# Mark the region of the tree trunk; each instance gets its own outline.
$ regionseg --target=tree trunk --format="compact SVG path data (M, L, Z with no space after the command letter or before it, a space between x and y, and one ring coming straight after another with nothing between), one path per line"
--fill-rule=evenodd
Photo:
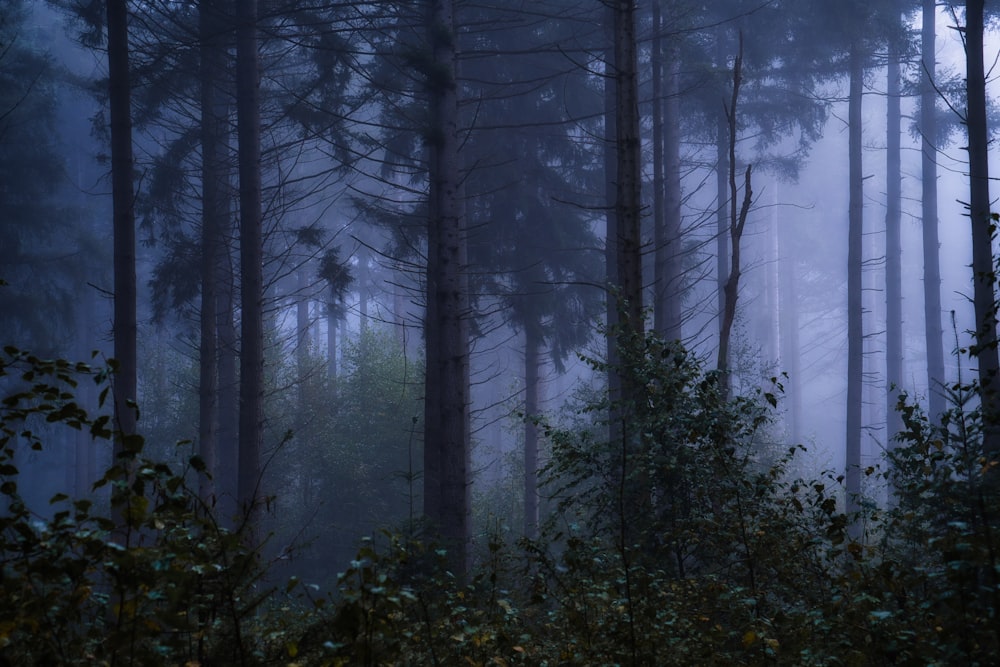
M539 372L541 361L542 339L536 323L528 323L525 328L524 375L525 391L524 469L524 537L534 540L537 536L539 513L537 479L538 459L538 438L537 427L534 420L539 415Z
M228 167L228 105L221 88L226 77L225 20L214 0L202 0L199 7L201 135L202 161L201 297L199 359L199 452L208 474L199 476L199 494L204 501L210 502L216 491L218 440L218 343L217 302L219 267L223 245L222 226L229 216Z
M607 381L608 385L610 438L617 441L620 422L618 405L621 397L620 357L618 347L618 338L620 285L618 281L618 222L616 202L617 163L616 140L617 129L616 106L617 90L614 72L614 52L612 47L605 52L603 128L604 135L603 152L605 187L605 273L608 291L606 301L606 318L607 330L606 341L608 370ZM614 10L608 7L608 26L613 25ZM613 34L608 34L609 42L614 42Z
M747 166L745 173L743 199L737 211L738 192L736 178L736 153L738 106L740 88L742 81L743 40L740 34L738 54L733 65L733 84L730 102L726 112L729 131L728 138L729 192L730 214L729 237L731 241L731 262L724 290L724 308L721 315L717 368L721 374L721 393L724 401L730 396L732 387L731 375L729 371L729 353L731 333L735 318L741 271L741 240L752 199L751 176L751 165Z
M237 377L237 350L238 340L234 319L235 286L233 260L229 247L224 246L218 267L217 320L218 342L218 437L216 491L220 510L218 514L228 528L234 527L239 513L237 480L239 455L239 381ZM231 232L230 211L227 207L226 232ZM233 201L227 198L227 205Z
M998 359L996 326L997 320L995 289L995 274L992 241L994 223L990 209L988 154L989 141L983 37L984 27L984 0L969 0L966 5L967 116L970 187L969 211L972 225L974 288L973 300L976 319L977 335L974 350L979 362L978 374L984 425L984 448L987 455L994 457L1000 454L1000 363Z
M261 173L259 75L257 44L257 0L237 0L237 120L239 155L241 313L240 389L239 423L238 502L246 523L245 541L253 548L259 543L256 528L259 501L260 459L262 444L263 400L263 310Z
M665 98L664 102L665 124L663 141L665 154L664 175L664 232L663 303L665 314L663 334L667 340L680 340L682 336L681 293L681 276L680 265L683 256L681 223L682 219L681 163L680 152L681 139L680 94L680 54L676 44L671 44L668 49Z
M717 191L716 242L716 266L718 327L721 332L725 308L725 286L728 281L729 248L728 181L730 168L728 147L729 127L725 114L719 114L717 118L716 135L716 187ZM717 30L716 47L716 66L720 73L726 69L727 57L726 45L723 39L724 31L720 26Z
M639 127L637 58L635 12L634 0L616 0L614 7L614 69L616 97L616 194L615 209L617 225L616 251L617 281L623 303L623 332L627 335L643 334L643 320L641 234L641 148ZM623 397L626 401L633 398L627 388L623 386Z
M780 272L780 300L781 360L783 369L788 375L785 385L785 392L789 417L789 433L792 442L797 443L803 438L801 422L802 406L801 396L803 384L801 378L800 365L798 300L796 287L798 279L797 272L798 263L792 252L783 249L783 240L789 238L778 231L778 257L783 266Z
M327 303L327 366L328 378L331 384L335 382L337 375L337 328L338 324L337 317L337 308L334 302Z
M862 290L863 214L862 135L862 99L864 64L861 44L855 40L851 45L849 59L849 191L848 270L848 358L846 424L846 484L848 513L854 512L859 508L860 493L862 392L863 388L863 331L862 318L863 294Z
M650 58L652 93L651 108L652 142L650 148L653 170L652 188L653 192L652 219L654 238L653 329L662 336L666 338L667 320L667 292L669 288L667 281L668 242L664 221L665 217L664 147L663 80L663 49L661 7L661 0L652 0L652 38Z
M889 54L887 72L887 157L886 174L887 184L886 207L886 284L885 288L886 310L886 432L888 446L892 447L892 438L902 430L902 418L896 407L897 399L903 380L902 293L901 260L901 120L900 62L898 51L893 48Z
M127 450L125 436L134 435L136 427L136 411L130 404L137 399L137 356L135 216L134 211L133 163L128 34L128 12L125 0L107 0L109 87L109 106L111 141L111 163L113 198L114 332L114 357L118 364L113 380L115 424L120 436L116 438L114 447L115 461Z
M428 21L428 36L432 52L433 69L427 77L431 125L428 129L429 177L427 272L427 310L425 318L426 354L424 456L424 512L432 530L436 532L448 549L448 562L454 573L465 573L469 532L467 504L468 402L468 349L466 293L462 279L465 239L459 198L458 109L456 35L452 0L431 0Z
M933 88L936 68L936 0L923 0L921 48L923 68L919 124L922 137L922 200L923 281L928 390L928 413L935 420L945 409L941 385L944 380L944 351L941 321L941 285L938 226L938 182L936 156L937 125L936 110L937 91Z

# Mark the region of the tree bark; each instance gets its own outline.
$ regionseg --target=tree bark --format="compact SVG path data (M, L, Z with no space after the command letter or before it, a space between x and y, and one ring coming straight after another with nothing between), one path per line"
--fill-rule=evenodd
M721 393L724 401L730 396L732 387L731 376L729 372L729 353L731 333L735 318L741 271L741 240L752 199L751 176L751 164L745 169L743 200L737 211L738 192L736 178L736 152L738 105L742 74L743 42L741 33L739 40L738 54L734 62L733 71L733 84L730 102L726 111L729 132L728 137L728 148L730 220L728 233L731 243L731 262L724 290L724 308L721 315L717 368L721 374Z
M639 129L638 85L635 10L634 0L614 0L614 68L616 99L616 194L615 209L617 225L616 251L617 281L623 303L623 332L627 335L643 334L643 317L641 243L641 147ZM623 386L623 397L626 401L633 398L627 388Z
M541 362L542 337L536 324L530 323L525 326L524 371L525 397L524 464L524 536L528 539L536 539L539 517L538 490L538 438L537 427L534 420L539 414L539 370Z
M946 409L940 388L944 378L944 357L943 334L941 322L941 286L938 217L938 195L936 151L937 127L936 106L937 92L934 87L936 64L936 0L923 0L921 41L922 63L922 82L919 125L922 138L921 178L922 182L922 223L924 307L928 389L928 411L931 418L936 418Z
M680 152L681 140L680 83L680 54L676 43L668 47L664 108L665 122L663 148L665 153L664 176L664 240L663 277L663 308L665 315L662 333L667 340L678 340L682 339L681 282L680 264L683 258L682 239L682 216L681 163Z
M136 427L136 411L131 404L137 397L137 369L136 264L131 97L129 71L128 12L125 0L107 0L109 87L109 108L111 139L111 164L113 197L114 357L118 364L113 380L115 423L120 435L115 439L114 450L116 463L127 450L125 437L134 435Z
M886 278L885 296L886 303L886 434L888 447L892 447L892 439L903 427L901 415L896 409L899 391L903 382L903 367L901 241L901 114L900 63L898 51L892 46L888 58L887 77L887 155L886 174L887 184L886 207Z
M428 129L429 177L427 276L425 408L424 455L424 514L430 526L448 549L448 562L454 573L465 573L469 532L467 498L468 412L468 363L467 296L462 277L466 242L461 214L458 131L457 52L453 0L430 0L428 19L428 33L433 65L427 76L431 125Z
M257 0L237 0L237 114L240 217L241 332L238 481L237 498L246 523L245 541L253 548L259 543L256 528L259 506L260 458L262 445L263 399L263 283L262 269L263 249L262 233L259 65L257 47Z
M222 87L226 75L225 20L215 0L202 0L199 6L201 141L202 165L201 293L199 359L199 452L208 474L199 476L199 492L203 501L210 502L216 492L219 416L217 411L219 394L218 369L219 355L217 310L219 267L223 247L222 228L229 215L228 168L228 106Z
M990 208L988 156L989 135L987 121L986 81L984 67L984 0L969 0L966 4L967 117L970 188L969 210L972 226L974 289L973 297L977 331L974 352L979 361L978 378L984 426L984 450L989 457L1000 455L1000 362L998 358L996 327L997 323L994 258L992 248L992 239L995 227Z
M717 116L716 137L716 188L717 192L716 239L716 277L718 325L721 332L725 308L725 286L728 280L729 244L729 225L728 204L729 200L728 181L730 167L728 146L729 128L726 116L723 112ZM727 54L726 45L723 39L724 31L721 27L716 30L716 66L720 73L726 69Z
M862 100L864 61L861 44L855 39L851 44L849 58L849 196L848 273L848 362L846 418L846 484L848 513L854 513L859 507L861 488L861 428L863 380L863 293L862 289L863 215L862 132Z

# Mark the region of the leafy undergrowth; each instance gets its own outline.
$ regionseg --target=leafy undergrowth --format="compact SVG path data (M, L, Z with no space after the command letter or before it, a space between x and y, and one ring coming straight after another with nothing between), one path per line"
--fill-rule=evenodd
M8 347L0 360L0 373L16 388L0 405L0 493L5 510L0 520L0 665L993 665L1000 654L997 468L980 451L980 417L969 404L976 387L955 387L953 410L934 426L909 402L899 404L906 426L886 471L865 470L869 483L887 482L894 491L887 510L862 499L857 515L845 515L842 481L837 474L798 480L792 472L800 448L771 446L771 409L780 388L724 402L713 374L705 374L682 349L643 337L623 356L632 386L643 387L631 404L586 406L591 426L546 430L552 453L546 474L551 513L539 539L512 544L490 539L479 564L463 577L445 570L445 551L410 535L388 533L363 543L330 592L304 581L272 582L258 553L245 547L240 524L225 526L189 484L204 467L196 457L180 470L143 458L141 437L123 438L124 453L95 485L110 491L104 504L57 495L46 519L31 511L19 492L18 456L41 446L53 427L81 430L100 443L117 437L107 416L91 417L75 401L77 381L92 378L105 387L108 371L62 361L44 361ZM603 417L611 407L623 426L609 429Z

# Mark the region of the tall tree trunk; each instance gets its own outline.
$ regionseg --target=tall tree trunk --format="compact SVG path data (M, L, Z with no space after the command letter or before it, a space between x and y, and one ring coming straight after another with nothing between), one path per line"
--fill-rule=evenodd
M257 546L256 526L259 502L260 458L262 445L263 399L263 285L262 267L263 247L262 235L259 65L257 47L257 0L237 0L237 123L239 160L241 315L240 393L239 424L238 501L246 522L245 539L250 546Z
M941 320L941 282L939 248L938 209L938 183L936 155L937 128L936 105L937 92L934 86L936 67L936 0L923 0L922 13L921 51L922 55L922 80L919 124L922 137L922 158L921 162L922 196L921 203L922 213L923 275L925 330L928 388L928 413L935 419L946 409L940 383L944 381L944 350Z
M458 109L456 37L453 0L430 0L428 26L433 68L427 78L431 125L428 129L429 177L427 272L427 309L425 317L426 354L424 455L424 513L430 525L448 548L448 562L455 573L465 572L469 531L467 505L468 371L467 296L462 277L465 258L465 238L459 198Z
M682 339L681 278L680 264L683 256L681 225L682 221L681 160L680 156L681 136L680 97L680 54L676 42L668 46L664 108L665 121L663 147L665 153L664 176L664 241L663 278L665 322L662 332L667 340L678 340Z
M800 359L798 301L796 286L798 281L797 271L798 263L792 252L784 249L783 240L788 239L788 231L784 236L779 228L778 239L778 258L783 267L780 273L780 302L781 356L782 367L788 376L785 385L789 417L789 432L792 442L800 442L802 438L801 416L802 412L802 384L800 368Z
M616 106L617 90L614 69L614 51L611 47L605 52L603 130L604 134L603 153L605 185L605 275L607 284L606 313L607 333L606 340L608 373L607 380L608 384L610 437L612 441L617 440L620 419L618 405L621 395L620 357L618 348L619 302L621 295L618 274L618 220L616 202L617 164L616 141L617 129ZM608 6L608 27L613 25L614 10ZM614 43L613 31L608 34L609 42Z
M731 262L724 290L724 308L721 315L717 368L722 375L721 393L724 400L731 394L732 383L729 371L729 353L731 333L735 318L741 271L741 240L752 199L751 176L751 166L747 165L744 177L744 188L742 204L737 210L738 193L736 177L736 155L738 104L742 77L743 40L741 32L738 51L733 68L733 84L730 102L726 110L729 131L728 138L728 148L730 221L728 235L731 241Z
M634 0L617 0L614 4L614 69L616 97L616 194L615 209L617 225L616 251L617 281L623 301L625 320L622 324L625 335L643 334L643 320L641 234L641 146L640 142L635 7ZM624 399L631 399L627 388L623 387Z
M223 246L222 227L229 215L228 166L228 106L222 87L226 74L226 54L224 36L226 22L216 0L201 0L199 7L201 138L202 162L201 296L199 358L199 452L208 474L199 477L199 494L208 503L216 491L214 481L217 475L218 431L218 369L217 300L219 268Z
M114 357L119 365L113 379L115 423L120 435L115 441L114 450L116 461L127 450L125 436L134 435L136 427L136 410L129 404L137 399L137 351L135 219L134 206L133 162L128 33L128 12L125 0L107 0L109 87L109 106L111 141L111 162L113 198L114 330Z
M996 327L997 323L994 258L992 249L993 223L990 208L988 154L989 136L987 120L986 81L984 67L984 0L969 0L966 5L967 116L970 187L969 212L972 225L974 288L973 300L976 319L977 336L974 348L979 364L978 374L984 425L984 449L989 456L995 457L1000 454L1000 362L998 356Z
M849 197L848 264L848 358L846 424L846 477L847 507L849 514L857 510L860 497L861 434L863 376L863 329L862 320L863 294L862 290L863 216L862 133L862 100L864 61L861 43L855 40L851 45L849 59Z
M238 500L239 422L239 381L237 375L238 360L237 355L238 338L234 322L235 286L233 259L230 249L227 245L222 248L221 260L218 266L217 296L218 366L218 424L217 475L215 484L220 516L227 527L232 528L239 513ZM231 211L227 211L226 234L232 233ZM227 198L227 204L231 205L232 200Z
M891 448L892 438L902 430L902 418L896 407L897 399L903 380L902 292L901 261L901 118L900 63L898 51L892 47L888 58L887 77L887 157L886 174L887 184L886 207L886 277L885 295L886 303L886 406L887 442Z
M536 539L539 519L538 488L538 438L537 427L534 420L539 415L539 372L541 361L542 338L537 323L529 323L525 325L524 372L525 396L524 465L524 536L529 539Z
M729 126L725 114L719 114L717 118L716 131L716 188L717 192L716 239L716 277L718 325L721 332L725 308L725 286L728 281L729 245L729 217L728 210L729 194L728 183L730 166L728 146L729 140ZM716 31L716 67L721 74L727 68L727 46L724 40L725 30L720 26Z
M652 0L652 38L650 58L652 93L651 107L652 141L650 148L653 170L652 188L653 194L652 217L654 240L653 329L662 336L666 337L667 321L667 292L669 288L667 281L668 242L664 221L665 215L664 149L663 78L663 50L661 6L661 0Z

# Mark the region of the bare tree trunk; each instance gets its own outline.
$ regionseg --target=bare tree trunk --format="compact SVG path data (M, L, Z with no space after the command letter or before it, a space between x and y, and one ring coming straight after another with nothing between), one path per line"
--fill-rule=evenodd
M605 186L605 274L608 291L606 302L606 316L607 332L606 341L608 372L608 395L611 408L609 412L610 436L612 441L617 440L617 430L620 426L618 403L621 397L620 357L618 347L618 338L620 286L618 282L618 222L616 202L617 162L616 143L617 125L615 101L617 97L616 79L614 75L613 48L605 53L603 128L604 135L603 154ZM608 7L608 25L613 25L613 10ZM610 42L614 40L613 35L609 34Z
M864 62L860 43L854 41L850 48L849 135L849 201L848 260L848 361L846 420L846 485L848 514L857 511L860 497L861 431L863 376L863 329L862 318L863 294L862 290L863 216L862 135L862 93L864 70Z
M671 44L668 48L664 110L665 116L664 143L663 148L665 152L664 179L665 196L664 207L664 263L663 278L665 320L663 334L667 340L678 340L682 339L681 278L680 264L683 257L681 224L682 220L681 204L682 200L680 147L681 143L680 93L680 55L676 44Z
M661 6L661 0L652 0L652 38L650 58L652 93L651 107L652 141L650 148L653 170L652 186L653 194L652 219L654 238L653 329L664 338L667 326L667 291L669 287L667 279L668 243L664 220L665 216L664 206L665 198L664 165L665 154L664 149L663 78L663 50Z
M974 289L973 297L977 331L975 354L979 362L978 374L984 425L984 448L988 456L1000 455L1000 363L997 346L997 308L995 292L996 277L992 247L993 221L990 208L988 153L989 142L983 36L984 30L984 0L968 0L966 4L967 117L970 184L969 210L972 226Z
M240 396L239 425L238 502L245 518L247 531L244 538L251 547L257 546L256 524L259 507L260 458L262 445L263 399L263 318L262 234L259 70L257 46L257 0L237 0L237 103L239 159L241 302Z
M721 393L724 400L730 396L732 387L731 375L729 371L729 353L731 332L735 317L741 271L741 239L752 200L751 175L751 165L747 165L744 177L744 189L742 203L737 211L738 192L736 177L736 153L738 106L740 88L742 81L743 39L740 33L738 53L733 65L733 85L730 102L726 111L729 131L728 142L729 151L728 160L729 169L730 211L729 235L731 242L731 263L724 291L724 307L721 316L717 367L721 374Z
M116 462L127 450L124 436L134 435L136 427L136 412L131 404L137 398L137 352L135 216L134 207L133 161L128 38L128 12L125 0L107 0L109 87L109 112L110 118L113 203L114 291L114 357L118 364L113 380L115 423L120 435L115 441L114 450Z
M431 0L428 21L428 36L432 52L433 71L427 78L431 125L426 136L429 153L429 203L427 265L427 310L425 318L426 354L424 458L424 515L448 548L448 562L455 573L463 573L466 568L469 532L467 500L468 412L468 348L466 292L462 276L466 242L461 214L458 142L458 109L456 37L453 0Z
M725 308L725 287L728 280L729 246L729 218L727 205L729 201L728 182L730 168L728 147L729 139L729 127L725 114L719 114L717 118L716 135L716 188L717 192L716 241L716 268L718 325L721 332ZM724 31L721 27L716 30L716 66L721 72L726 66L727 56L726 45L723 39Z
M792 442L800 442L803 436L801 423L802 405L801 399L802 385L800 366L800 358L798 300L796 287L798 278L797 273L798 263L781 241L789 237L782 235L779 228L778 239L778 257L783 266L780 272L781 350L781 360L783 369L788 375L785 386L789 416L789 429Z
M920 129L922 137L922 226L925 329L928 387L928 412L932 418L936 418L946 409L940 387L945 378L943 334L941 322L941 286L938 219L938 193L936 151L937 130L936 105L937 92L934 87L936 64L936 0L923 0L921 46L923 68L920 110Z
M232 528L239 511L237 497L238 493L237 474L239 455L239 382L237 376L237 351L238 339L234 322L234 308L235 294L233 256L227 244L222 249L221 260L218 267L219 277L217 283L218 379L219 390L218 405L218 436L216 492L218 498L219 514L227 527ZM231 223L226 222L226 232L232 232Z
M524 370L525 394L524 466L524 536L529 539L536 539L539 519L538 490L538 438L537 427L534 420L539 415L539 370L541 362L542 339L535 323L528 323L525 327Z
M900 64L898 52L893 48L889 55L887 71L887 134L886 257L886 404L887 444L891 447L892 438L902 430L902 418L896 407L897 399L903 380L902 291L901 260L901 135Z

